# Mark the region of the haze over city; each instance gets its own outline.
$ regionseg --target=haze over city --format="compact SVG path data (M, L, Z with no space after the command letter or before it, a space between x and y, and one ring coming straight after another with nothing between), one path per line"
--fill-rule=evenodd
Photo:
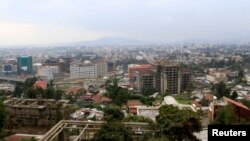
M141 41L154 42L198 41L219 42L239 42L248 41L247 37L250 35L250 8L249 10L250 1L246 0L164 0L76 0L72 1L68 0L27 0L23 1L17 0L1 0L0 9L0 46L13 45L42 44L48 45L53 43L69 43L93 40L105 37L116 37Z
M232 139L242 141L249 141L250 133L250 9L250 0L86 0L0 0L0 141L208 141Z

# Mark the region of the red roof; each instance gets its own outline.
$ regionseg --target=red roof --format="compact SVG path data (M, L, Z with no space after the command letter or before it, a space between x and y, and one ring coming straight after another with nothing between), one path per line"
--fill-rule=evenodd
M103 102L110 102L112 100L108 98L109 97L103 96L102 99Z
M137 108L130 108L129 111L129 113L137 114Z
M101 98L101 95L97 95L93 96L93 101L99 103Z
M85 100L89 100L92 99L93 96L91 95L84 95L80 97Z
M39 81L41 80L37 81L36 81L34 85L34 87L35 89L40 88L42 88L44 91L46 89L47 83L44 81Z
M93 101L97 103L104 103L102 102L106 103L111 101L108 97L100 95L97 95L93 96Z
M229 103L230 103L238 107L240 107L247 110L250 110L248 107L239 102L238 102L226 97L223 97L223 99Z
M78 92L79 92L81 88L79 87L73 87L66 89L66 93L69 94L73 94L74 95Z
M142 106L143 104L138 100L128 100L127 103L128 108L129 107Z

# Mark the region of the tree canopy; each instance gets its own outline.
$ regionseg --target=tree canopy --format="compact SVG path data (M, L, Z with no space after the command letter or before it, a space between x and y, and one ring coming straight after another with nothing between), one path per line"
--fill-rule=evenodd
M159 129L157 134L160 136L166 136L170 141L179 140L183 140L187 139L194 140L199 140L193 134L193 132L196 132L201 131L202 127L200 119L200 116L196 113L188 109L179 110L178 107L168 106L170 105L165 105L160 108L159 114L156 119L157 121L158 129Z
M222 125L229 124L233 124L235 123L237 118L233 111L233 107L230 105L227 106L222 108L218 110L217 116L216 116L215 120L215 124L224 124Z
M238 93L235 91L233 91L232 96L231 94L230 98L235 100L238 96Z
M225 83L222 81L218 82L220 83L214 85L213 89L215 92L215 94L218 98L219 99L223 97L223 96L230 97L230 95L231 89L227 87Z
M119 121L123 119L124 115L121 110L120 107L113 105L108 105L108 106L104 108L105 119L109 121L113 120L117 121L118 119Z
M128 127L126 127L120 122L115 122L111 121L102 125L102 126L95 135L93 139L93 141L133 141L132 134L133 136L133 133L132 128Z
M4 127L7 114L7 112L4 105L2 100L0 98L0 132L1 132L3 127Z
M111 80L113 81L109 80L106 83L107 96L112 99L113 103L120 106L124 103L126 103L130 96L130 94L128 90L128 89L123 88L118 86L118 80L116 79Z

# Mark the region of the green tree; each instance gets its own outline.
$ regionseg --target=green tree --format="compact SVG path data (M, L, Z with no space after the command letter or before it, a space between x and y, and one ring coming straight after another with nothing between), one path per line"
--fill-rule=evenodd
M47 87L54 87L54 85L55 85L53 80L50 80L48 84L47 83Z
M47 99L53 99L55 96L56 92L54 87L48 87L45 91L45 92L43 97Z
M128 89L123 88L118 86L118 81L117 79L113 79L113 80L111 83L109 79L106 83L106 88L107 92L106 95L110 98L111 98L113 103L120 106L124 103L126 103L129 97L130 97L130 93L129 93Z
M108 106L104 108L105 119L109 121L112 120L122 120L124 116L124 115L121 110L120 107L119 107L115 105L108 105Z
M61 96L64 95L64 91L60 89L57 89L55 93L54 98L55 100L59 100L63 97Z
M21 97L21 95L23 92L23 83L16 83L15 88L13 93L13 97Z
M209 106L210 103L209 100L203 98L200 102L200 104L203 106L207 106L205 107Z
M239 69L238 76L238 80L240 84L243 80L244 76L244 71L242 67L240 67Z
M95 135L93 139L93 141L133 141L132 134L133 136L133 132L131 128L130 127L126 127L120 122L111 122L111 121L102 125L102 126Z
M5 124L7 113L7 112L3 103L2 99L0 99L0 132L1 132Z
M56 120L55 118L56 122L56 123L63 119L63 115L61 109L62 105L60 104L58 104L56 108Z
M142 89L142 93L144 96L148 96L151 95L157 91L154 87L143 87Z
M202 127L200 117L198 114L188 109L179 110L177 107L169 106L170 105L165 105L160 108L159 114L156 119L157 121L158 129L156 135L161 136L159 137L163 136L167 137L170 141L181 140L187 140L185 139L194 140L199 140L193 134L193 132L196 132L201 131Z
M227 124L232 124L236 123L237 118L234 112L233 111L233 107L230 105L227 106L222 108L218 110L217 115L215 119L215 124L224 124L222 125Z
M34 86L35 82L39 80L35 77L30 77L32 78L27 78L24 83L24 88L26 89Z
M215 94L218 98L219 99L223 97L224 96L229 97L230 95L230 93L231 89L229 88L227 88L226 84L222 81L220 81L220 82L213 87L213 88L215 92Z
M232 96L231 94L230 98L235 100L238 96L238 93L235 91L233 91Z
M144 96L140 98L140 100L143 104L152 106L155 100L155 98L151 97L144 97Z
M121 120L124 122L145 122L151 124L155 123L150 119L142 116L133 115L129 115L123 118L125 119Z
M26 96L24 96L31 99L35 99L36 97L36 92L34 88L35 87L29 87L26 91Z

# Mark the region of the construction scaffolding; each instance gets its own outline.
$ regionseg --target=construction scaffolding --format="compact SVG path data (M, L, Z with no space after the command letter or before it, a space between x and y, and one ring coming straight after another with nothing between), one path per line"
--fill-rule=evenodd
M4 103L8 112L8 116L6 121L8 121L7 126L9 128L15 128L16 126L20 127L45 126L50 126L56 123L57 118L58 114L61 114L63 118L68 118L70 114L70 105L68 100L59 100L59 101L52 99L29 99L15 98L11 98L9 99L4 101Z
M86 121L68 120L62 120L59 122L46 133L39 141L76 141L91 140L94 136L95 133L99 130L103 123L107 123L104 121ZM149 129L149 125L148 123L132 122L124 122L123 124L126 126L131 127L134 132L135 135L141 135L146 132L150 131Z

